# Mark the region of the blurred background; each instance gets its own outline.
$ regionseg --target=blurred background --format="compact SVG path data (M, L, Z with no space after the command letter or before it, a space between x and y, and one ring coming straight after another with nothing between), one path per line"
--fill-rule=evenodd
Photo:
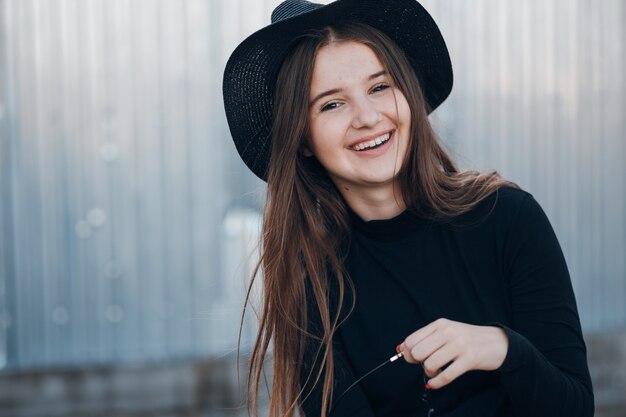
M241 385L245 379L246 358L256 330L252 309L243 324L240 360L237 364L237 341L245 292L256 257L264 184L244 168L231 141L223 110L221 83L226 58L244 37L268 23L271 11L280 1L268 0L0 0L0 417L238 416L247 414ZM456 82L451 96L430 118L462 168L495 169L533 194L549 216L567 258L587 345L599 416L626 416L626 172L623 160L626 155L626 0L527 0L519 3L493 0L421 0L441 27L453 60Z

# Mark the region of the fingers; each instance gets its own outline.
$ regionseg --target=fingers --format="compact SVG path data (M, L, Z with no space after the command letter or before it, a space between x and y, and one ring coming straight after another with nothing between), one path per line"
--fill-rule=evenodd
M423 361L422 365L425 375L430 378L433 378L439 375L452 362L458 358L457 352L451 346L447 345L440 348Z
M437 329L446 323L447 319L439 319L425 326L408 336L403 343L398 346L398 351L404 352L404 357L407 362L415 364L423 361L430 354L440 347L442 342L441 337L437 337L435 340L431 340L433 335L437 335ZM425 345L420 343L426 341Z
M445 326L448 320L444 319L438 319L425 326L408 336L404 342L408 346L412 346L418 343L432 334L437 331L439 327Z
M422 363L445 344L446 340L443 334L434 332L411 347L410 349L403 350L405 360L410 363ZM407 343L405 346L409 346Z
M408 363L421 363L425 374L429 379L429 387L434 389L443 387L470 370L484 370L488 371L498 369L505 359L508 349L508 339L505 332L501 328L490 326L476 326L444 319L439 319L409 335L398 347Z
M434 377L428 380L427 382L430 389L436 389L441 388L447 385L456 379L463 374L469 370L461 357L457 360L452 362L448 367L441 371Z
M420 329L409 336L402 344L398 346L399 350L403 352L403 356L408 363L417 364L421 364L427 377L432 378L438 375L446 365L456 358L456 354L449 344L450 332L443 330L448 326L450 322L444 319L440 319Z

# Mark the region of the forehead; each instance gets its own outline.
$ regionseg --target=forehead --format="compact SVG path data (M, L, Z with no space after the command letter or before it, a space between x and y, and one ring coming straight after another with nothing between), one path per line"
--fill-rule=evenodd
M365 81L373 74L380 71L384 68L380 60L370 47L361 43L352 41L344 41L346 42L331 43L320 48L315 58L311 88L312 93L321 89L332 88L342 88L344 84L350 84Z

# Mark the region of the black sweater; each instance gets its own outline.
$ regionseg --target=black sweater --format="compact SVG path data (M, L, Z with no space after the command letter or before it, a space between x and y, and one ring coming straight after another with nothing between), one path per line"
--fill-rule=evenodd
M331 417L414 417L435 416L459 417L464 416L572 417L593 415L593 395L577 308L566 264L555 234L545 214L530 194L511 188L502 188L471 211L446 224L429 222L405 212L392 219L365 222L352 212L352 234L345 265L355 287L356 307L341 327L334 340L336 385ZM430 392L429 400L423 401L424 383L421 366L407 363L402 359L381 368L350 390L337 402L338 398L355 380L395 354L395 347L408 335L438 318L444 318L477 325L495 325L503 328L509 339L509 350L504 362L498 371L473 371L465 374L447 386ZM302 406L307 417L320 416L320 388L318 383ZM303 378L313 366L310 352L315 350L312 342L303 365Z

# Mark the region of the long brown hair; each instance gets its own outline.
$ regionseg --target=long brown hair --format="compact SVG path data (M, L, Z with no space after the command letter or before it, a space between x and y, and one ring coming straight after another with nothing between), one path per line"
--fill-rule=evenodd
M376 54L400 91L405 95L411 110L411 138L408 150L399 173L400 194L409 211L436 221L446 221L469 210L503 185L515 185L500 178L497 172L481 173L474 171L460 172L439 142L428 120L428 110L415 72L398 46L382 32L364 24L346 23L313 32L301 37L285 60L277 77L274 109L272 149L268 173L268 186L263 225L262 250L258 268L263 272L263 304L260 316L258 336L251 355L248 377L251 410L257 415L258 392L269 347L273 343L273 379L270 392L269 417L293 417L298 407L310 392L304 388L322 383L322 417L326 416L332 398L334 382L332 338L340 324L339 317L345 317L353 305L354 299L346 301L351 283L343 267L340 248L343 238L351 234L346 203L322 167L314 158L304 156L302 150L308 138L309 93L315 57L320 48L330 43L356 41L369 46ZM316 366L311 368L304 385L301 373L307 345L318 346L314 353ZM311 313L319 322L315 333L311 331Z

